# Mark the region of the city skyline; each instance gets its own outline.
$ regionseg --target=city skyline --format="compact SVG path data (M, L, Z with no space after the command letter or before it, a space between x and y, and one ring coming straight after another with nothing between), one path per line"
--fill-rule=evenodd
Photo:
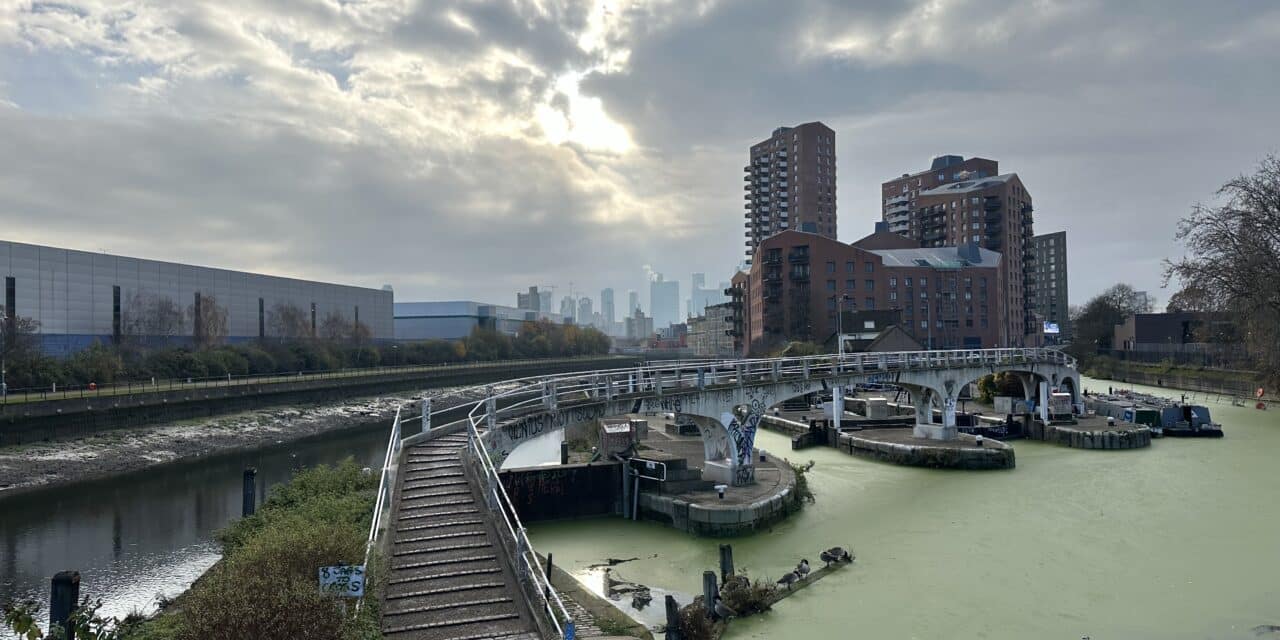
M1223 178L1252 170L1280 136L1280 93L1269 79L1279 50L1274 6L1228 12L1195 3L1175 3L1154 14L1139 8L997 2L873 8L814 2L801 11L763 3L712 3L700 8L637 3L620 12L603 3L551 12L516 4L484 10L464 3L370 3L296 16L279 7L198 2L118 13L92 2L8 3L0 13L0 133L17 151L1 159L0 218L7 240L370 287L394 284L397 300L477 299L506 304L527 283L574 282L584 291L645 289L636 265L659 264L668 275L705 272L713 283L727 278L742 257L741 235L743 150L776 127L820 120L836 131L841 242L866 235L879 215L879 184L942 153L998 158L1034 187L1037 209L1070 235L1070 300L1085 301L1121 274L1162 301L1161 260L1180 255L1171 226L1197 202L1211 202ZM756 33L775 34L750 51L736 44ZM715 50L736 51L736 63L726 68ZM718 77L719 91L705 92L704 77ZM519 253L525 262L514 270L506 258ZM791 96L806 96L802 113Z

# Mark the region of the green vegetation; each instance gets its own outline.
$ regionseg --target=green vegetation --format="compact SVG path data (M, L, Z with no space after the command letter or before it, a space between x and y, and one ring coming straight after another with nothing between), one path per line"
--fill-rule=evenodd
M321 566L362 563L378 478L364 472L349 459L335 467L322 466L298 473L290 483L277 487L258 513L234 523L218 534L225 556L185 593L150 620L132 616L123 621L98 618L96 604L88 602L78 611L76 640L201 640L211 638L306 638L314 640L372 640L379 637L378 578L384 574L380 561L371 560L364 607L355 615L352 601L345 606L337 597L319 592L316 573ZM29 640L45 637L33 623L34 605L26 603L5 608L5 625Z
M0 330L5 331L3 346L9 390L79 385L178 379L281 374L301 371L314 372L381 366L429 365L525 358L558 357L605 354L611 346L608 337L594 328L527 321L515 338L489 329L477 329L462 341L430 340L392 345L370 343L366 331L318 338L269 339L234 345L212 343L206 334L203 347L198 342L182 346L148 347L139 340L122 339L119 345L97 343L63 360L43 354L39 347L38 324L26 319L13 323L0 323Z
M809 487L806 475L808 471L812 469L815 463L812 459L805 465L791 465L796 477L795 497L797 504L804 503L812 504L817 500Z
M978 387L980 395L980 401L985 404L991 404L996 396L1013 396L1019 398L1023 397L1024 391L1021 383L1015 375L1009 372L1003 372L996 374L989 374L978 380Z
M1099 355L1091 359L1084 371L1087 376L1103 379L1123 379L1136 375L1195 378L1209 385L1231 386L1235 384L1243 384L1251 387L1261 383L1256 372L1181 365L1166 361L1159 363L1142 363L1127 361L1112 357Z

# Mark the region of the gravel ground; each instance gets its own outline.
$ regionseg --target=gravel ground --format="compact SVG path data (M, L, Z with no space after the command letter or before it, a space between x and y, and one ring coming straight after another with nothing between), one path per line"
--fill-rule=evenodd
M65 484L125 473L175 461L229 451L257 449L363 424L385 421L389 427L397 406L422 398L421 394L407 394L351 399L337 403L306 407L279 407L160 425L110 431L72 440L36 443L0 448L0 498L34 488ZM481 392L475 386L432 389L433 409L439 410L481 398Z

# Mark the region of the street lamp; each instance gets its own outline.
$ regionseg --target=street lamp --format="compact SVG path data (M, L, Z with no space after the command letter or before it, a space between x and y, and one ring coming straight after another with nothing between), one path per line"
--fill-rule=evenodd
M842 327L843 303L847 300L852 300L848 294L837 294L830 298L836 300L837 312L837 333L838 357L843 358L843 332Z

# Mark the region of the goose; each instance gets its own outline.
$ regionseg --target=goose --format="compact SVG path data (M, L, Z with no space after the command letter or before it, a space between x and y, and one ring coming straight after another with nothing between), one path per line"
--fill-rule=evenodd
M797 566L794 573L797 573L801 579L807 578L807 577L810 572L810 566L807 559L803 559Z
M716 617L720 619L726 619L738 616L737 612L724 603L720 595L716 594L713 607Z
M835 547L821 552L820 557L828 566L832 563L837 563L843 561L848 562L852 562L853 556L847 551L840 547Z
M785 586L789 590L792 584L800 580L799 574L793 571L784 575L777 583Z

